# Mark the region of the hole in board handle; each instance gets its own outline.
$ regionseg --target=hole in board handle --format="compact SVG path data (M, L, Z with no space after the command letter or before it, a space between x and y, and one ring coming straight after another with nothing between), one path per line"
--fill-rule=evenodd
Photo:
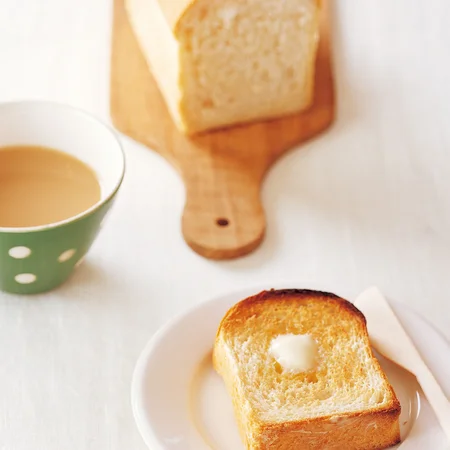
M229 220L225 218L219 218L216 220L216 224L220 227L225 227L229 225Z

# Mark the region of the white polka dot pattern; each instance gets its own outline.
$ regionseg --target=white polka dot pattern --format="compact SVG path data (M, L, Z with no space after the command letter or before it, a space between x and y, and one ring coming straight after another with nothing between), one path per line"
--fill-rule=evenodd
M18 246L11 248L8 253L12 258L19 259L23 259L28 257L31 253L31 249L25 246Z
M83 256L82 259L81 257L79 261L77 261L77 263L75 264L75 268L79 267L82 263L84 259Z
M61 263L65 262L72 258L76 252L76 249L69 249L60 254L58 258L58 261Z
M29 273L23 273L15 276L15 281L20 284L30 284L36 281L37 278L36 275Z

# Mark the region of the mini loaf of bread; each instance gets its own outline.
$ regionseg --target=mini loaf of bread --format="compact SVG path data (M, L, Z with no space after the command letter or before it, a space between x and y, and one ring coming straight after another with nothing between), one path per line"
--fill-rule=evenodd
M301 111L311 105L313 93L315 60L319 35L319 0L126 0L127 9L131 24L147 62L178 128L188 134L260 119L272 118Z

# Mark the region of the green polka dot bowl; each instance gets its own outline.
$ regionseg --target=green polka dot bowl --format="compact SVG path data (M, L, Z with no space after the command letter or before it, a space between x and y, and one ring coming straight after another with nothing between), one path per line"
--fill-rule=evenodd
M113 204L123 179L125 168L124 154L119 139L113 130L90 115L78 109L54 103L37 101L20 102L0 104L0 148L13 145L29 145L55 148L77 158L94 170L99 181L101 189L101 198L97 203L84 212L63 221L42 226L25 228L0 228L0 290L16 294L35 294L51 290L67 280L76 266L80 264L90 248L103 224L105 217Z

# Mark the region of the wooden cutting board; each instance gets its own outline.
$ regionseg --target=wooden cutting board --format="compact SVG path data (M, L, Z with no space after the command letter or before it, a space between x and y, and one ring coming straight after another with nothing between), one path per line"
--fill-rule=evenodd
M316 83L314 104L307 112L280 119L246 125L189 138L180 133L173 124L159 91L142 55L127 18L123 0L115 0L115 6L112 47L111 82L111 113L114 124L123 133L157 151L178 169L186 187L186 202L182 218L182 231L186 242L195 251L205 257L213 259L228 259L242 256L257 248L264 238L266 222L260 196L260 189L265 174L281 155L299 144L323 131L331 124L334 114L334 94L331 64L328 4L324 0L321 24L321 40L316 63Z

